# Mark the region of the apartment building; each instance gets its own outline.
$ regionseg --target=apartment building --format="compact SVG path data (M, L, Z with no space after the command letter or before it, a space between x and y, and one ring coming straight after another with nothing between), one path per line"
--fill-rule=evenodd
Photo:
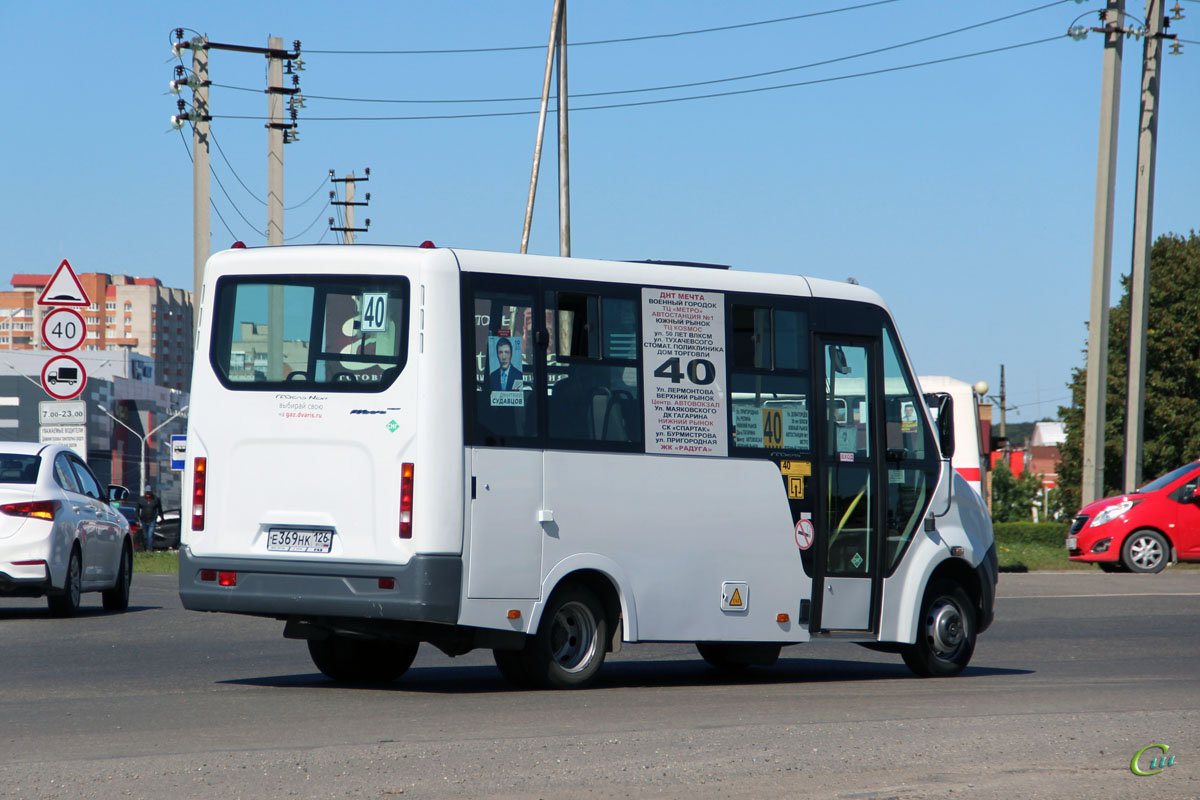
M89 307L77 309L84 318L87 334L81 349L87 351L111 351L128 350L150 358L153 362L155 385L189 392L193 343L193 305L190 291L165 287L158 278L141 278L103 273L81 273L77 277L92 303ZM51 278L52 274L15 274L12 279L12 290L0 292L0 351L41 349L41 320L47 308L37 305L37 298Z

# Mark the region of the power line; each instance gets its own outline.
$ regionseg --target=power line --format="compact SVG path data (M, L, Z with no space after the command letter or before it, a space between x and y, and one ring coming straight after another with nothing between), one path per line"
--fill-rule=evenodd
M711 33L798 20L872 7L897 2L897 0L878 0L874 2L823 11L780 18L717 27L669 33L580 42L568 43L568 47L575 47L633 42ZM460 54L538 50L544 50L546 45L541 45L430 50L315 50L306 48L305 52L313 54L355 55L427 55Z
M217 147L219 153L235 178L242 187L250 196L261 204L265 206L267 205L266 201L257 196L242 180L228 159L211 128L210 127L209 135Z
M747 89L671 98L590 106L573 106L572 111L604 110L690 101L749 94L828 83L883 74L950 62L1023 48L1063 39L1067 34L1060 34L1052 37L938 59L826 78ZM537 110L523 111L377 117L348 116L306 117L306 121L414 121L524 116L538 114ZM214 115L214 118L233 119L262 120L261 116L247 115Z
M317 215L313 220L302 232L291 237L287 237L284 241L292 241L305 235L317 222L325 213L325 211L329 206L328 200L325 205L319 211Z
M801 65L750 74L709 80L642 88L579 93L571 94L573 98L595 97L654 92L718 84L764 77L847 61L923 43L994 24L1059 5L1066 0L1056 0L1050 3L970 25L900 43L847 55ZM399 104L458 104L510 102L527 102L539 100L541 96L496 98L460 99L386 99L315 95L306 95L306 99L348 102ZM221 88L257 92L261 90L222 84L212 84Z
M232 240L236 241L240 238L234 234L210 196L210 206L217 215L229 234ZM190 162L193 157L184 135L182 129L179 130L181 141L189 157Z

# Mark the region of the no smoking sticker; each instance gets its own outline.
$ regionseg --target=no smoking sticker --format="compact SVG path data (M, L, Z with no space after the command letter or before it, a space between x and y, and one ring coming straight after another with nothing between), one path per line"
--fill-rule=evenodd
M810 548L814 539L815 529L810 519L801 519L796 523L795 532L795 540L799 549L803 551Z

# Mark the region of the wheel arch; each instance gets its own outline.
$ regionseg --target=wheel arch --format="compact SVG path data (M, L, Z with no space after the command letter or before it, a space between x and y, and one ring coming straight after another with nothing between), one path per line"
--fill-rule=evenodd
M612 638L608 645L611 650L618 650L620 641L636 641L637 635L635 601L626 588L628 584L620 567L609 559L591 554L580 554L563 560L549 572L543 582L542 601L536 604L529 623L531 631L536 631L543 613L554 593L568 585L583 585L597 595L604 607Z

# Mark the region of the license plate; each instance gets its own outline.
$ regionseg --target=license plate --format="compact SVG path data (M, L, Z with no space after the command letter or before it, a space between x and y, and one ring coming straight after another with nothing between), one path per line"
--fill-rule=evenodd
M272 528L268 531L267 550L273 551L313 553L327 553L331 551L333 530L291 529Z
M1065 545L1067 549L1076 549L1077 545L1077 537L1071 536L1066 538Z

